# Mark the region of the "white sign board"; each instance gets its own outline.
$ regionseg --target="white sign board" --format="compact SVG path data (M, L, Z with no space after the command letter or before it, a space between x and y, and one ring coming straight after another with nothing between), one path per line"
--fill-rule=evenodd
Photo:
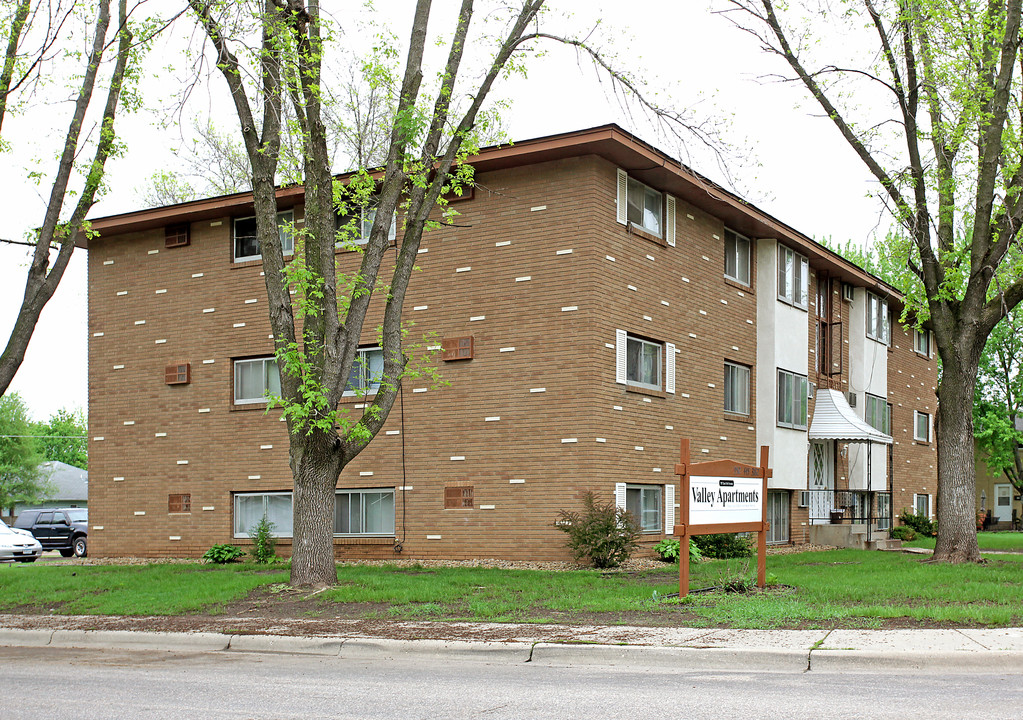
M688 524L694 525L757 522L762 521L763 493L763 482L762 478L711 476L690 476L689 516Z

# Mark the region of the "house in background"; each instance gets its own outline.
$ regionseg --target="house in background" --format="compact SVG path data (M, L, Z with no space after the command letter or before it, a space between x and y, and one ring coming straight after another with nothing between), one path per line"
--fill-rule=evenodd
M1023 504L1020 493L1002 472L993 470L987 466L987 455L979 446L975 446L976 464L976 504L979 521L982 517L983 529L1000 530L1020 529L1020 521L1023 516ZM1023 433L1023 419L1016 419L1016 429Z
M59 461L47 461L40 464L40 469L53 489L47 500L43 502L30 504L16 504L15 509L15 517L25 509L34 508L56 508L77 507L84 508L88 506L88 471Z
M678 516L676 464L682 436L699 460L733 459L754 464L760 444L770 446L773 476L767 501L771 543L806 543L820 538L860 546L890 526L894 508L925 506L932 513L936 476L932 426L936 365L930 336L894 325L902 299L892 287L618 127L611 125L484 149L474 158L475 188L451 205L461 213L456 224L425 233L405 310L416 340L434 352L444 384L408 378L382 432L338 479L334 520L336 557L566 559L569 554L554 522L560 509L579 509L583 493L591 490L634 512L647 548L673 532ZM96 235L89 239L90 552L95 555L198 556L216 542L248 542L248 530L265 515L276 524L282 553L290 551L292 486L285 426L264 399L279 386L250 194L243 193L92 220ZM343 409L362 413L382 360L371 315ZM277 190L284 248L292 246L290 229L303 223L303 188ZM336 260L344 272L357 269L361 254L339 247Z

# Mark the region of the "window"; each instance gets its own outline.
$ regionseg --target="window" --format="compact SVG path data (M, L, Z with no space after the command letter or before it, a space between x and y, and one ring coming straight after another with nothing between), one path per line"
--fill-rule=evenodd
M867 393L865 396L865 414L864 419L871 426L887 435L891 435L891 407L884 398Z
M891 497L890 493L879 493L875 494L877 506L877 513L876 522L879 530L887 530L891 528Z
M662 488L658 485L626 485L626 510L634 516L643 532L662 532L661 516L662 500Z
M927 330L922 330L918 329L914 331L914 348L915 352L921 355L929 357L930 355L930 332Z
M750 243L749 239L726 228L724 232L725 242L725 262L724 273L726 277L746 285L750 285Z
M750 410L750 367L729 362L724 363L724 408L726 412L749 416Z
M449 486L444 488L444 505L445 509L470 509L475 507L474 502L474 486Z
M890 323L887 302L874 294L867 292L866 336L884 344L890 344Z
M806 377L778 369L778 391L777 424L782 427L797 429L807 429L807 414L808 382Z
M292 513L292 492L275 492L273 493L240 493L234 495L234 538L249 537L251 531L264 517L273 524L273 534L277 537L291 537L293 532Z
M344 396L364 396L375 393L380 385L380 380L383 374L383 358L382 349L378 347L372 348L360 348L353 362L348 384L344 392Z
M260 251L255 217L234 219L234 258L235 262L260 259ZM287 255L294 253L294 241L292 228L293 222L293 211L284 211L277 214L277 223L283 254Z
M624 330L615 330L615 382L628 386L658 391L662 390L662 351L663 353L663 388L666 393L675 393L675 345L646 339L631 335Z
M336 217L338 228L338 247L350 249L368 242L377 211L377 199L373 198L366 206L353 208L343 213L338 213ZM392 214L388 235L388 240L393 241L396 237L396 217Z
M646 185L630 177L628 181L627 202L627 216L628 222L649 232L659 237L662 237L662 194Z
M190 493L186 493L182 494L168 494L168 513L187 513L191 512L190 501Z
M650 389L661 390L661 354L663 346L658 343L629 335L627 339L626 349L627 359L626 377L628 384Z
M276 360L270 357L236 360L234 364L234 404L243 404L265 403L270 396L279 396L281 392L280 376Z
M929 518L931 514L930 499L930 494L914 494L914 509L916 515L921 515Z
M385 536L394 534L394 489L359 489L357 490L337 490L335 497L334 524L334 535L381 535Z
M930 434L931 427L930 414L914 411L914 440L921 442L930 442L931 437Z
M789 542L789 491L767 491L767 506L766 510L767 520L770 525L766 539L767 543L772 544L785 543Z
M629 176L625 170L618 168L617 173L617 201L616 216L617 222L628 227L639 229L658 239L662 238L669 247L676 246L675 218L677 201L673 196L664 194Z
M809 270L807 258L784 246L778 245L778 299L784 302L804 309L808 307Z

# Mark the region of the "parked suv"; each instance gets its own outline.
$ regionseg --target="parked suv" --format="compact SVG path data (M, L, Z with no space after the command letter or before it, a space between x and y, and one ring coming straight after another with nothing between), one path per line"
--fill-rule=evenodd
M87 532L88 516L86 508L71 508L57 509L48 508L42 509L24 510L17 518L14 527L29 530L39 542L44 550L58 550L63 557L85 557L87 553Z

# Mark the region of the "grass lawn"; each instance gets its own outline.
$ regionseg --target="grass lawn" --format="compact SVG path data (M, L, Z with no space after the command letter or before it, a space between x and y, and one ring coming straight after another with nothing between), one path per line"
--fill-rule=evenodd
M1023 532L978 532L978 544L981 550L1014 551L1023 553ZM922 538L918 537L915 541L903 542L903 546L934 549L935 543L935 538Z
M287 581L287 565L270 567L242 564L211 566L192 564L132 566L0 566L0 612L142 615L214 614L237 611L230 605L258 594L263 601L279 597L302 600L288 609L305 616L447 620L751 627L999 626L1023 626L1023 555L992 556L985 565L947 566L924 563L917 555L837 549L768 557L768 579L777 583L765 592L741 594L718 591L691 594L683 603L662 597L678 590L677 565L636 573L603 573L592 570L557 572L472 568L442 568L382 566L339 566L339 586L318 594L281 592ZM705 562L691 566L691 590L720 585L727 580L749 574L756 563L734 560Z

